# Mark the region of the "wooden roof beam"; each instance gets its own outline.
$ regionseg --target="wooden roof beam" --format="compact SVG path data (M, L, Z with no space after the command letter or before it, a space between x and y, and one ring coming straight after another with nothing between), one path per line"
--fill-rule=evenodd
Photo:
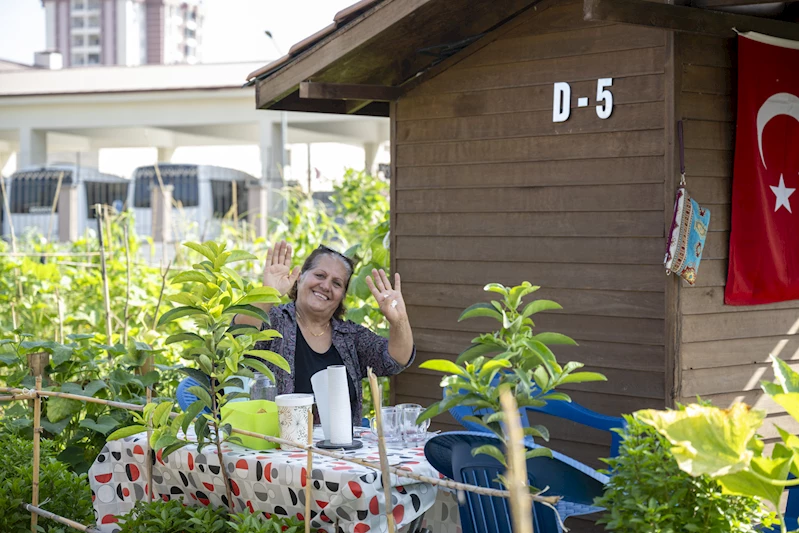
M306 81L299 84L299 94L300 98L306 98L328 100L356 100L379 101L393 101L398 99L402 93L402 89L398 87L376 85L354 84L320 83Z
M700 8L711 8L741 6L747 6L765 4L771 4L775 3L775 0L692 0L690 5Z
M654 27L677 31L731 38L736 36L734 28L741 32L752 31L787 39L799 40L799 24L795 23L745 15L707 10L698 8L634 0L584 0L584 19L588 21L602 21Z

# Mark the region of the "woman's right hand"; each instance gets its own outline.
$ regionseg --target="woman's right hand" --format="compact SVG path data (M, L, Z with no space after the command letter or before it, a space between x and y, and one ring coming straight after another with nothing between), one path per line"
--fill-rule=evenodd
M272 287L278 290L281 296L285 295L292 287L297 280L300 274L300 267L298 266L291 270L292 250L290 245L285 241L280 241L273 246L267 253L263 275L263 282L264 286Z

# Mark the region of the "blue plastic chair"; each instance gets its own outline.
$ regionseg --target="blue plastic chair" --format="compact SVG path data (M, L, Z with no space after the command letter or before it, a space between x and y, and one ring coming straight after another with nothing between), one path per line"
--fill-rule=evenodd
M187 390L191 387L200 385L201 384L191 377L185 377L179 384L176 391L176 398L181 410L185 412L191 404L199 399L192 393ZM207 407L203 409L202 413L208 414L212 413Z
M604 415L586 408L574 402L569 402L558 400L551 400L541 407L528 406L519 408L523 428L529 427L530 423L527 414L527 410L541 413L575 422L585 426L609 432L611 437L610 457L617 456L622 437L612 429L627 427L623 418ZM456 406L449 409L450 413L466 430L487 433L486 429L478 424L464 419L464 417L475 414L475 410L468 406Z
M574 516L594 513L604 510L592 505L594 498L602 494L608 477L583 464L553 450L552 457L535 457L527 460L528 478L530 485L539 488L550 487L545 495L557 495L563 497L556 507L561 520ZM505 489L497 480L498 475L504 473L504 467L495 459L486 455L472 456L471 449L489 443L501 448L501 442L495 435L481 432L458 431L445 433L433 437L425 446L425 455L428 461L445 476L456 481L489 488ZM466 493L465 502L459 509L463 533L483 533L489 531L500 533L513 533L508 500L503 498ZM533 531L537 533L559 533L563 530L552 509L536 502L533 506ZM528 439L524 442L528 450L539 447Z

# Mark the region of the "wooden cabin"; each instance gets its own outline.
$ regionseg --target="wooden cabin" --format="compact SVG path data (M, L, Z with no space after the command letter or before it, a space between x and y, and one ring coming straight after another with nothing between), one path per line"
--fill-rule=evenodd
M736 106L736 43L733 28L799 40L796 3L756 16L710 10L715 6L750 4L757 0L701 0L686 6L619 0L365 0L338 14L333 24L295 46L287 56L251 74L258 108L388 116L391 134L391 253L393 269L400 272L418 351L417 363L433 358L455 358L476 334L496 328L495 322L456 320L466 306L489 297L481 288L490 281L512 285L527 280L543 287L536 296L561 302L564 310L538 315L537 330L562 332L578 340L579 347L554 347L560 361L576 360L607 376L608 382L567 387L575 402L611 415L693 401L697 395L724 406L738 399L768 410L776 423L799 430L781 408L763 398L758 382L770 378L769 353L799 363L799 301L750 307L725 307L723 297L727 265ZM665 274L662 260L680 172L676 123L683 119L688 190L699 203L711 209L710 231L695 287ZM553 420L544 420L552 432L552 447L594 465L609 452L607 436ZM429 403L440 398L439 375L414 367L394 378L395 401ZM457 429L454 420L443 415L437 419L439 429Z

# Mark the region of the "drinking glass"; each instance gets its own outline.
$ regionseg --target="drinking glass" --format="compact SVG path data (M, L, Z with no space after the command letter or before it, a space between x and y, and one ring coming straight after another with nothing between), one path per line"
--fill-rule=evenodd
M383 435L386 442L397 442L402 440L402 429L400 421L400 411L395 407L383 407L381 410L381 418L383 430ZM377 429L376 418L372 417L370 421L371 432L376 438L378 434Z
M400 410L402 433L403 439L412 443L417 443L425 440L430 423L429 419L421 423L417 424L416 420L424 411L423 406L416 404L402 404L396 407Z

